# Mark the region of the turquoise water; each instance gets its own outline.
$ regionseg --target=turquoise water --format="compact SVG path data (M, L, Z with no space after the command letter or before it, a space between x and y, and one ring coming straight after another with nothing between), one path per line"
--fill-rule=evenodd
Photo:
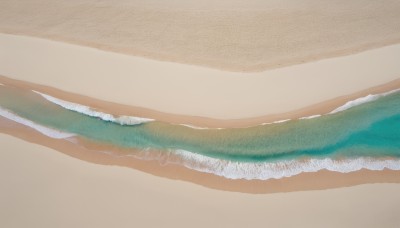
M144 149L155 149L163 151L184 150L214 158L244 162L268 162L306 158L332 158L389 157L396 158L400 157L400 93L398 92L338 113L311 119L293 120L287 122L246 128L230 129L197 129L155 121L138 125L128 126L106 121L76 112L67 110L46 100L33 92L4 86L0 86L0 106L22 117L44 126L79 135L93 141L110 144L125 148Z

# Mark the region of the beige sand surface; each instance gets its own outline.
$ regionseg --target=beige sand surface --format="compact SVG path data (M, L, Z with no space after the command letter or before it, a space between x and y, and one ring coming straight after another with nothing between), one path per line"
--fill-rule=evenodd
M98 50L90 48L35 38L0 34L0 75L53 87L106 101L150 109L165 113L206 117L218 119L243 119L293 111L331 99L361 91L400 78L400 66L397 61L400 57L400 45L393 45L352 55L255 73L234 73L175 63L163 62Z
M239 71L258 70L351 53L400 41L400 4L398 0L383 0L379 1L363 0L321 0L242 0L197 1L175 0L170 1L158 0L119 0L117 5L113 0L75 0L71 1L53 0L1 0L0 5L0 32L30 35L87 45L99 48L154 58Z
M0 206L0 227L155 227L213 227L217 226L232 227L263 227L268 226L279 227L398 227L400 221L396 213L400 208L400 184L372 184L328 190L257 195L210 190L190 183L165 179L125 168L92 164L75 159L47 148L33 144L2 134L0 138L0 179L1 183Z

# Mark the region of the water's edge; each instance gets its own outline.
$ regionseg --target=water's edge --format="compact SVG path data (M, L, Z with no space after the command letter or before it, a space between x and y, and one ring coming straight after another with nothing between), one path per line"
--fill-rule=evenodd
M190 169L233 179L262 180L283 178L306 172L316 172L324 169L337 172L346 173L363 169L376 170L400 170L400 143L400 129L396 124L400 118L399 89L379 94L369 95L349 102L333 111L328 115L306 117L296 120L278 121L274 124L267 124L245 129L197 129L192 127L171 125L148 119L142 122L134 117L118 117L108 114L94 111L89 107L64 101L41 93L25 91L19 95L20 91L6 91L5 86L1 86L5 95L0 103L0 115L6 118L34 129L49 137L60 139L66 139L76 135L100 142L106 139L105 143L139 150L141 152L123 155L142 159L155 158L149 154L154 149L164 151L167 157L169 152L181 159L168 161L172 163L178 163ZM344 130L342 129L352 123L353 128ZM70 126L79 121L79 126ZM324 133L325 137L315 138ZM10 102L11 94L15 100ZM321 131L321 125L327 129Z

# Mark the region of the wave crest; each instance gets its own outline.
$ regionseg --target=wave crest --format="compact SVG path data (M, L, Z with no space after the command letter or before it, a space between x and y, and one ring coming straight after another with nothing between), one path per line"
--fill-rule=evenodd
M107 121L117 123L121 125L136 125L148 122L154 121L153 119L145 118L130 116L119 116L115 117L114 115L94 110L90 107L83 105L63 100L59 99L43 93L41 93L37 91L32 91L40 95L47 100L66 109L73 111L93 117L99 118L105 121Z
M123 115L117 117L111 114L101 112L95 110L90 107L83 105L59 99L43 93L37 91L31 90L40 95L47 100L51 102L69 110L78 112L92 117L96 117L101 119L105 121L109 121L123 125L135 125L154 121L154 119L145 118L132 116L127 116ZM326 114L327 115L333 114L344 111L353 107L376 100L381 97L389 95L400 91L400 89L396 89L385 93L377 94L370 94L366 96L347 102L343 105ZM225 129L223 128L215 128L201 127L190 124L178 124L183 126L195 129L203 130L210 129ZM277 124L287 122L293 119L284 119L271 122L263 123L259 124L262 125ZM325 115L319 114L308 116L297 118L300 120L304 120L318 118Z
M351 108L359 105L373 101L378 99L378 98L386 96L397 92L400 91L400 89L396 89L385 93L377 94L370 94L364 97L359 98L351 101L346 102L345 104L335 109L328 114L332 114L340 112Z
M0 116L2 116L8 119L26 126L30 127L47 136L52 138L61 139L68 138L74 136L75 136L75 134L69 133L64 132L50 128L37 124L29 120L19 116L5 109L0 107Z
M293 176L305 172L316 172L322 170L326 170L344 173L354 172L362 169L377 170L389 169L394 170L400 170L400 160L396 159L377 159L369 157L353 158L338 160L329 158L319 159L313 158L301 161L297 160L270 162L253 163L247 162L240 162L224 160L213 158L183 150L177 150L173 152L182 158L182 165L190 169L202 172L209 173L231 179L261 180L276 179Z

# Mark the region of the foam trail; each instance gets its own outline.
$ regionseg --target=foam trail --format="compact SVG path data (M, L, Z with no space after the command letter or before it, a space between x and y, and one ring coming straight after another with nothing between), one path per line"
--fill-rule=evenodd
M260 124L263 125L267 125L279 123L283 123L292 120L290 119L283 119L285 120L280 120L272 122L264 123Z
M381 97L389 95L397 92L400 91L400 89L396 89L385 93L377 94L370 94L364 97L359 98L351 101L349 101L343 105L330 112L329 114L332 114L346 110L355 106L356 106L369 102L376 100Z
M381 160L368 157L350 159L336 160L328 158L320 159L310 159L306 161L298 161L294 160L274 162L253 163L230 161L213 158L183 150L176 150L175 153L182 158L181 164L190 169L202 172L209 173L231 179L264 180L273 179L278 179L293 176L305 172L316 172L324 169L337 172L344 173L354 172L362 169L377 170L389 169L394 170L400 170L400 160L396 159L387 159Z
M6 118L16 122L32 128L45 135L49 137L58 139L62 139L70 137L75 136L75 134L68 133L49 128L35 123L31 121L21 117L1 107L0 108L0 116L2 116Z
M220 130L221 129L225 129L223 128L213 128L203 127L199 127L194 125L188 124L179 124L179 125L195 129L202 130L212 129L216 129Z
M317 114L319 115L315 115L304 117L299 118L300 120L305 119L311 119L321 117L321 115Z
M53 97L52 96L35 91L32 91L40 95L47 100L62 107L66 109L84 114L92 117L96 117L106 121L114 122L123 125L135 125L144 123L154 121L153 119L143 118L131 116L120 116L116 117L113 115L94 110L90 107L75 103L66 101Z
M154 121L154 119L145 118L130 116L121 116L115 117L114 115L101 112L94 110L87 106L62 100L43 93L37 92L39 91L32 91L40 95L49 101L69 110L75 111L86 115L99 118L103 120L117 123L123 125L135 125L148 122ZM334 114L362 104L370 102L376 100L381 97L389 95L400 91L400 89L396 89L385 93L377 94L372 94L350 101L328 113L329 114ZM178 124L180 125L195 129L201 130L210 129L225 129L223 128L213 128L201 127L189 124ZM277 121L259 124L262 125L266 125L282 123L292 120L290 119L284 119ZM311 119L316 118L324 116L320 114L309 116L299 118L299 120Z

